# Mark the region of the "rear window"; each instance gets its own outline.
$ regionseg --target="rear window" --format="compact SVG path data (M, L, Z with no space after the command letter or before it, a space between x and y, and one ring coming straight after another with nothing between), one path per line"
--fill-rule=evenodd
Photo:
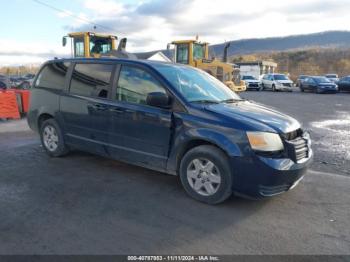
M70 92L74 94L92 97L107 98L110 91L110 82L113 69L115 65L107 64L76 64L72 76L70 87Z
M70 63L68 62L57 62L55 63L51 63L46 65L41 71L35 83L34 87L42 87L52 89L57 89L61 90L64 88L65 84L65 79Z

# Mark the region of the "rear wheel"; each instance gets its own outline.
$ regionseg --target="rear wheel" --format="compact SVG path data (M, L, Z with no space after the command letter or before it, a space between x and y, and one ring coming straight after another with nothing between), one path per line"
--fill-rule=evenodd
M232 195L232 176L227 157L222 151L214 146L208 145L202 145L194 148L187 152L181 161L179 173L182 184L186 192L193 198L199 201L211 204L217 204L222 202Z
M69 150L67 146L65 145L63 136L60 128L57 122L53 119L48 119L43 122L40 128L40 133L41 141L42 145L48 154L49 155L53 157L59 157L64 155L68 153Z

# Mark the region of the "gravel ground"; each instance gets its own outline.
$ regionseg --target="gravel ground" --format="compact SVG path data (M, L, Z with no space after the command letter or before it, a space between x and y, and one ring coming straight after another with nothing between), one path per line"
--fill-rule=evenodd
M0 254L209 254L350 254L350 200L349 153L346 149L350 142L348 120L350 94L320 95L295 93L247 92L241 96L278 108L296 117L311 131L314 142L315 161L305 178L296 188L286 194L262 201L251 201L235 197L218 206L209 206L190 199L185 193L176 177L167 175L84 153L74 152L63 158L48 158L40 145L37 135L28 129L25 120L0 123Z

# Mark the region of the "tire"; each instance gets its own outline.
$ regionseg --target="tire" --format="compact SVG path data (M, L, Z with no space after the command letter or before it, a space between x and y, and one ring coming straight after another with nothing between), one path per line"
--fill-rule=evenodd
M300 91L303 92L305 91L303 87L301 85L300 87Z
M272 87L272 91L275 92L277 91L275 85L273 83Z
M62 132L58 124L55 120L51 118L52 119L45 120L42 124L40 128L40 136L42 145L45 150L49 156L54 157L58 157L66 155L69 151L68 147L65 144Z
M265 89L265 85L262 83L261 87L261 91L263 91Z
M218 204L224 201L232 195L232 188L233 178L227 157L221 150L214 146L208 145L202 145L194 148L188 151L184 156L181 161L179 172L181 182L188 195L197 200L209 204ZM195 188L198 182L197 191ZM207 188L211 189L208 192Z

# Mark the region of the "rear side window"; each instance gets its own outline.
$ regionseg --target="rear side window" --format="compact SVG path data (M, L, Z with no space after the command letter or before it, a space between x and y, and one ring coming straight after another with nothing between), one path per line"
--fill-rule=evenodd
M76 64L73 72L70 87L70 92L74 94L92 97L107 98L110 91L110 82L112 73L114 66L109 64Z
M42 87L52 89L56 89L60 90L64 89L65 83L65 79L70 63L68 62L58 62L54 63L51 63L47 65L43 68L39 74L34 86L37 87Z
M145 70L129 66L125 66L123 65L121 69L119 78L118 82L117 95L117 100L122 101L139 104L146 104L147 95L152 92L159 92L166 93L165 89L161 85L152 75L145 71Z

